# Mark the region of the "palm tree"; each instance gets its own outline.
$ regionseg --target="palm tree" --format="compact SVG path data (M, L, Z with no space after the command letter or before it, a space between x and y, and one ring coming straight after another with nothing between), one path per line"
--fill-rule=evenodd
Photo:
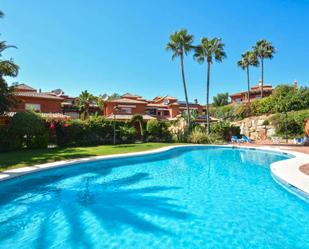
M191 124L191 117L189 107L188 97L184 70L184 53L186 56L190 52L193 47L192 45L193 41L193 35L188 34L187 30L186 29L182 29L179 31L177 31L170 35L170 39L166 46L166 50L171 51L172 51L173 55L172 54L172 59L173 61L176 57L180 57L181 69L182 75L182 79L184 92L186 104L187 114L188 127L190 128Z
M6 76L11 77L16 77L18 74L19 69L18 65L15 64L12 59L8 60L2 59L0 59L0 114L2 114L7 111L9 111L10 106L14 105L16 104L16 100L14 97L13 91L13 87L9 87L4 77ZM2 54L6 49L11 48L15 48L17 47L11 45L7 45L5 41L0 41L0 58L2 58ZM0 11L0 18L4 17L4 12Z
M207 78L206 95L206 99L207 131L209 135L210 129L209 104L209 98L210 78L210 67L213 62L214 58L217 62L222 62L222 60L226 57L226 53L224 51L224 46L226 46L222 42L220 38L216 38L210 39L206 38L202 38L201 40L201 44L199 45L195 48L194 59L196 59L201 64L205 61L207 61Z
M255 53L251 51L248 51L244 53L240 56L242 57L241 60L237 62L237 65L247 72L247 82L248 92L247 94L248 102L250 105L250 82L249 67L252 66L258 66L259 64L257 57Z
M88 118L89 114L89 109L90 105L95 99L95 97L86 90L82 92L77 99L77 105L79 109L83 115L83 119L84 119Z
M260 58L261 64L261 99L263 96L264 78L264 59L272 59L274 54L276 51L275 47L272 44L272 43L266 40L260 40L256 42L256 43L253 47L253 49L257 57Z

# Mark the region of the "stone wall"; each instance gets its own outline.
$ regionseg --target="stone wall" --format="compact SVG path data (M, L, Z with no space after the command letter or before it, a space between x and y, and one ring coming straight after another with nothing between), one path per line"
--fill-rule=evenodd
M233 124L240 127L241 133L247 136L252 139L257 140L264 140L268 138L269 138L275 134L275 128L271 125L266 125L268 126L263 125L264 121L270 118L270 116L263 115L265 116L251 117L247 118L240 121L236 121L231 124Z

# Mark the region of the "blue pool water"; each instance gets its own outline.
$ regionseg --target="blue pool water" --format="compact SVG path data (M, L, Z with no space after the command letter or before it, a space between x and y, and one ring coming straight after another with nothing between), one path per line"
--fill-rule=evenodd
M194 147L195 148L180 148L159 154L86 163L36 173L0 183L0 248L110 248L141 249L154 248L159 249L208 248L309 248L309 203L296 197L274 182L270 174L269 166L272 162L289 158L288 156L255 150L246 150L242 149Z

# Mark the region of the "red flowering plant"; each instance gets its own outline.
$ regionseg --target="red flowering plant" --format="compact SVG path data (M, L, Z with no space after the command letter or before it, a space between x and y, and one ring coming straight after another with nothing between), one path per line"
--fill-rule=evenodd
M57 143L57 130L61 130L64 128L69 126L69 123L70 117L66 116L63 116L51 115L49 116L43 117L45 122L45 127L47 128L49 133L50 141L54 143Z

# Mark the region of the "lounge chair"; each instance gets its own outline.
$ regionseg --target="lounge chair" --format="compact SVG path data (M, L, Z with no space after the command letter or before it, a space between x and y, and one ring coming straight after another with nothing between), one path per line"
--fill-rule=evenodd
M237 142L235 143L240 143L240 139L236 136L234 135L232 136L231 137L231 141L232 143Z
M252 140L246 136L244 134L241 139L242 142L252 143L254 141Z
M300 145L304 145L305 141L305 138L294 138L294 144Z

